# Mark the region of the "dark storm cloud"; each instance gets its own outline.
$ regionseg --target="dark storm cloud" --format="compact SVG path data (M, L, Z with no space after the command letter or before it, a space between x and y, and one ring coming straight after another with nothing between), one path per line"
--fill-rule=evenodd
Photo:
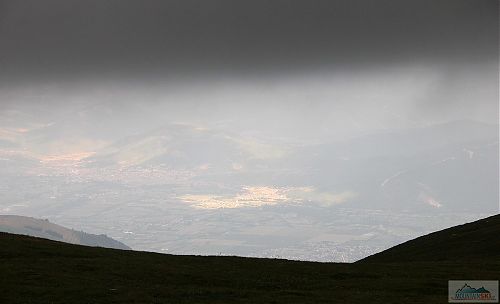
M0 1L0 71L2 79L29 78L38 79L106 75L116 77L135 75L165 75L183 72L187 73L222 72L282 71L336 67L349 69L391 64L431 62L443 64L497 62L498 38L498 0L403 1L399 0L292 1L278 0L272 1L254 0L250 1L222 0L204 1L184 0L166 1L38 0L22 1Z

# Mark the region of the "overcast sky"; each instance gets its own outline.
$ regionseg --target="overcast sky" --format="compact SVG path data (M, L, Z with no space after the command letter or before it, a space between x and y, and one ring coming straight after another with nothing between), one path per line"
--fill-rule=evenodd
M498 123L498 0L427 0L263 1L213 0L209 1L47 0L0 0L0 100L3 109L45 109L47 113L68 113L74 108L105 104L117 113L138 111L136 123L142 124L151 120L186 121L214 124L235 121L244 129L252 122L279 133L330 136L334 130L347 129L346 134L355 130L407 127L458 119L469 119Z

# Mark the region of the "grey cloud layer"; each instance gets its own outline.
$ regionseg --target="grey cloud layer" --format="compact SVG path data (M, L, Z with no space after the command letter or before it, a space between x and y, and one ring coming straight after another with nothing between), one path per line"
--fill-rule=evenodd
M461 0L425 1L393 0L371 1L364 0L320 1L243 1L225 0L197 1L193 0L145 1L80 1L76 0L16 1L0 1L0 45L2 52L0 63L2 78L14 77L39 79L46 78L93 76L129 77L133 73L142 77L184 73L225 72L232 73L268 71L289 72L298 69L316 69L334 66L348 69L396 63L440 62L449 64L487 62L498 62L498 2L494 0L466 1Z
M24 1L0 0L0 115L21 125L24 119L4 114L14 110L31 112L48 122L95 105L109 109L121 129L131 121L129 116L136 116L137 125L150 125L149 121L182 121L215 124L229 119L247 129L279 130L280 134L330 134L342 129L351 134L356 130L405 127L461 119L470 119L494 123L498 122L498 0L425 0L421 1L399 0L286 1L194 0L144 1L114 0L68 0Z

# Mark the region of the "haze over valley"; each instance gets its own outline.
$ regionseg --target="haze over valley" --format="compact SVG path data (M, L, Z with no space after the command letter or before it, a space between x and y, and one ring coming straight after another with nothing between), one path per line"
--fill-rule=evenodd
M44 219L74 230L107 235L137 250L176 254L276 257L311 261L352 262L430 232L499 213L498 2L494 1L261 1L99 1L0 1L0 215L17 215Z
M65 226L98 234L105 233L135 249L178 254L233 255L286 258L319 261L353 261L428 232L493 214L497 211L498 157L497 125L462 120L392 131L384 130L337 141L300 144L296 142L257 137L246 137L232 130L176 123L165 124L152 130L120 138L93 151L89 149L58 154L40 152L53 143L57 145L64 141L56 132L67 128L84 129L75 119L66 126L56 121L31 130L3 127L3 139L11 145L1 148L2 178L1 212L44 218Z

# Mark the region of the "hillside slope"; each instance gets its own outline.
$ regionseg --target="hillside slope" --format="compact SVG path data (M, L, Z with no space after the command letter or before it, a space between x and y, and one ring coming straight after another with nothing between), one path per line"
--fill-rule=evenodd
M500 260L500 215L495 215L490 217L466 224L453 227L426 235L393 247L380 253L375 254L357 262L359 263L374 262L401 262L424 261L464 261L468 262L481 259L493 260L495 259Z
M408 257L402 254L401 259L394 255L395 260L385 263L363 262L352 264L317 263L270 259L226 257L176 256L144 252L118 250L74 245L26 236L0 233L0 303L333 303L445 303L448 291L447 286L449 278L479 280L497 280L500 261L492 251L485 252L481 247L473 247L477 251L459 252L476 257L467 263L452 261L433 261L409 262ZM465 226L481 232L493 230L492 234L500 233L497 223L498 217L494 217ZM445 244L449 236L442 239L443 244L434 250L437 255L442 248L462 248ZM460 226L442 231L446 235L464 229ZM486 241L482 234L467 234L462 235L474 235L476 240ZM415 252L425 251L414 245Z
M70 229L58 225L45 220L22 216L12 215L0 215L0 232L5 232L10 233L27 235L37 237L74 244L119 249L131 249L131 248L120 242L104 235L96 235Z

